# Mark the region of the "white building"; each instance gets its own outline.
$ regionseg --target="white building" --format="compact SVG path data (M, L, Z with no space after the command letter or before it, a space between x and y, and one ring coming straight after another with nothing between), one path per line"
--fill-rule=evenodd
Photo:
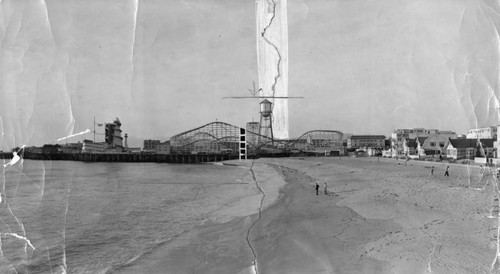
M260 125L259 122L247 122L246 127L246 142L253 148L257 147L259 139L257 134L259 133L259 129Z
M105 152L107 152L108 148L108 144L103 142L94 142L90 140L85 140L83 141L82 152L85 153Z
M474 129L470 129L466 131L466 138L469 139L496 139L497 137L497 127L490 127L480 128Z
M458 136L455 132L446 130L442 131L436 129L414 128L408 129L395 129L391 135L391 149L393 157L404 154L404 140L408 140L413 139L420 137L427 137L431 135L438 134L448 138L454 139Z

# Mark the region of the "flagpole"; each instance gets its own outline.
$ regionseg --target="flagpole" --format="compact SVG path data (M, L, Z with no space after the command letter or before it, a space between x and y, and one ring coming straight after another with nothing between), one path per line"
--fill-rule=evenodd
M93 141L95 144L95 117L94 115L93 128L94 128L93 135Z

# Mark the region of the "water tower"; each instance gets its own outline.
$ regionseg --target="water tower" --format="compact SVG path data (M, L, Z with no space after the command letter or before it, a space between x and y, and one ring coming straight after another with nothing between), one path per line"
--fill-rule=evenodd
M262 137L263 136L270 138L272 142L273 140L272 118L272 103L266 99L264 99L260 104L260 111L261 116L260 118L259 133ZM263 140L259 141L262 142Z

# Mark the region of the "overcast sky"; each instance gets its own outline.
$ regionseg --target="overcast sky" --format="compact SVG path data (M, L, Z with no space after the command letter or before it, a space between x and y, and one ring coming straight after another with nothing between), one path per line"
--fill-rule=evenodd
M241 100L221 99L225 96L248 96L253 81L257 82L255 4L253 0L88 0L84 1L56 0L35 1L3 0L0 5L0 125L3 130L0 139L0 150L19 145L38 145L55 142L58 138L92 128L93 115L100 122L110 122L116 117L121 118L123 131L133 138L159 138L163 141L175 134L217 120L240 126L253 119L258 122L258 99ZM306 97L289 102L291 137L313 129L339 129L345 133L389 135L394 128L420 127L455 130L459 133L471 128L498 124L499 71L499 43L500 9L495 1L443 0L288 0L289 62L289 95Z

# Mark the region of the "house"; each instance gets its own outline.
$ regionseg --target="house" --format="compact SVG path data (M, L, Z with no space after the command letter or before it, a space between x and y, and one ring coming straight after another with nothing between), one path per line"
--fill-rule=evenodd
M453 159L457 160L464 159L472 159L475 157L493 157L494 154L493 139L451 139L447 147L447 157Z
M409 128L407 129L395 129L391 135L391 145L393 152L393 156L404 155L404 143L403 145L404 140L413 139L423 137L427 137L438 134L450 138L455 138L458 136L455 132L447 130L428 129L422 128Z
M418 144L418 139L416 138L414 139L404 139L403 142L403 154L406 155L418 155L418 150L417 152Z
M471 139L451 139L449 144L447 147L447 158L458 160L463 159L470 159L474 158L476 152L477 140Z
M426 156L427 155L439 155L437 156L445 155L447 154L447 150L446 150L449 143L450 138L446 135L442 135L438 133L436 134L429 135L421 145L421 150L422 148Z
M403 142L403 155L410 156L416 156L420 157L421 156L425 156L425 150L423 147L423 145L427 137L416 137L418 138L410 139L404 139Z
M423 145L427 137L418 137L416 138L417 148L417 154L420 156L425 156L425 148L424 150Z
M477 158L478 157L482 157L493 158L495 154L495 149L494 145L495 139L487 138L489 139L480 139L478 150L476 153Z

